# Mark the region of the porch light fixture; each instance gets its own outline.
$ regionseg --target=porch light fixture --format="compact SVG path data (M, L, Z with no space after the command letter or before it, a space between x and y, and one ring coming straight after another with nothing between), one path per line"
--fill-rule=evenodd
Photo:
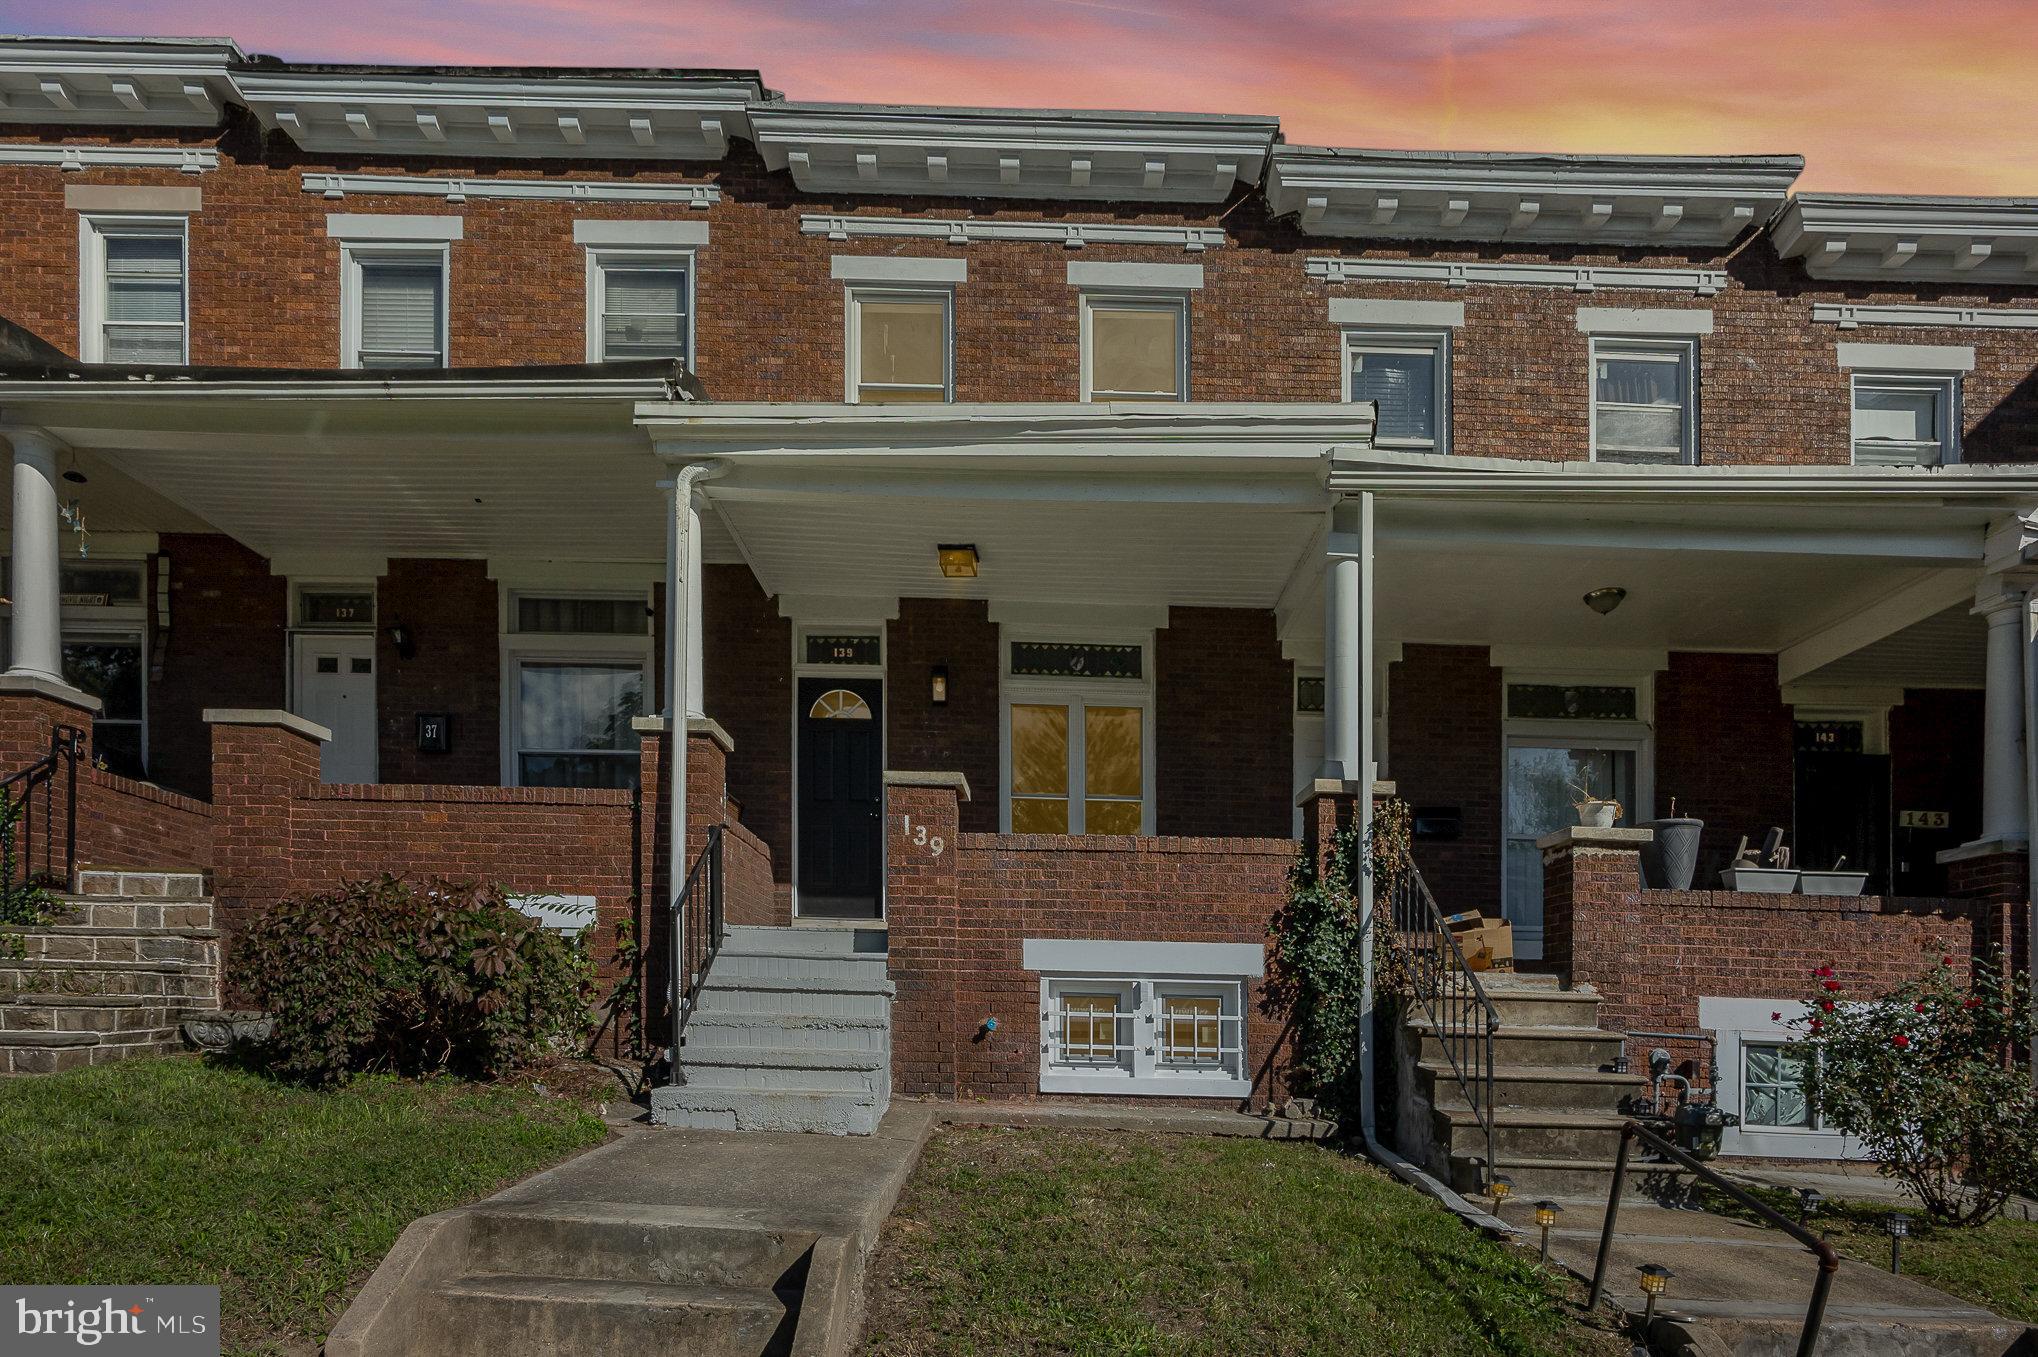
M930 671L930 703L935 706L944 706L948 703L949 680L949 671L946 665L934 665Z
M399 658L407 661L414 657L416 649L415 633L407 624L397 623L385 628L385 633L395 649Z
M1583 602L1596 613L1603 616L1608 615L1621 605L1628 593L1623 587L1607 586L1594 589L1583 595Z
M1646 1335L1652 1324L1658 1298L1665 1293L1668 1281L1675 1275L1669 1268L1654 1263L1641 1265L1638 1270L1640 1274L1640 1284L1646 1298L1642 1332Z
M1540 1227L1541 1236L1539 1260L1544 1266L1548 1264L1550 1231L1562 1209L1560 1205L1553 1200L1538 1200L1534 1205L1534 1221Z
M937 557L941 574L948 578L974 578L978 576L979 556L975 544L942 544L937 546Z

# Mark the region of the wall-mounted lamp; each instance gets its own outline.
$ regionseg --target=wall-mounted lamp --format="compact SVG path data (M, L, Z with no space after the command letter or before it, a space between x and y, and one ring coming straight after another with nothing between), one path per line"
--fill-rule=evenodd
M936 706L944 706L948 703L949 685L949 671L946 665L934 665L930 671L930 703Z
M407 661L414 657L416 650L416 641L413 629L403 623L395 623L384 629L384 633L395 649L399 658Z
M1595 612L1603 616L1608 615L1621 605L1628 593L1624 588L1609 586L1592 589L1583 596L1584 603Z
M937 546L937 557L941 574L948 578L974 578L978 576L979 556L975 544L942 544Z

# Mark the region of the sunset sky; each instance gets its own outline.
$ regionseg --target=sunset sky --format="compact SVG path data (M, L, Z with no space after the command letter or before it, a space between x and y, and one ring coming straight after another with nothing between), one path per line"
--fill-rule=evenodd
M301 60L753 67L791 99L1171 109L1279 114L1290 142L1380 147L1655 152L1801 152L1809 160L1804 189L2038 195L2038 0L1172 0L326 0L0 0L0 28L17 33L190 34L232 37L246 49Z

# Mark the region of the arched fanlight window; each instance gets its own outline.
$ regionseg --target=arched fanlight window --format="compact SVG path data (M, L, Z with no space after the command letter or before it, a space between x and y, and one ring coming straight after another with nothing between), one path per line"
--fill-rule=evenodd
M862 697L851 691L837 688L823 693L812 705L808 713L809 719L872 720L871 708Z

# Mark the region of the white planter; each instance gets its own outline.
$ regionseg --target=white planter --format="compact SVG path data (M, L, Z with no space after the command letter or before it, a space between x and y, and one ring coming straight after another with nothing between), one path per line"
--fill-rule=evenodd
M1619 815L1620 807L1615 801L1583 801L1574 804L1580 827L1609 828L1613 827Z
M1843 871L1802 871L1799 890L1808 895L1859 896L1865 887L1868 873Z
M1742 867L1724 869L1720 875L1725 888L1731 891L1750 893L1791 893L1795 889L1801 874L1798 869Z

